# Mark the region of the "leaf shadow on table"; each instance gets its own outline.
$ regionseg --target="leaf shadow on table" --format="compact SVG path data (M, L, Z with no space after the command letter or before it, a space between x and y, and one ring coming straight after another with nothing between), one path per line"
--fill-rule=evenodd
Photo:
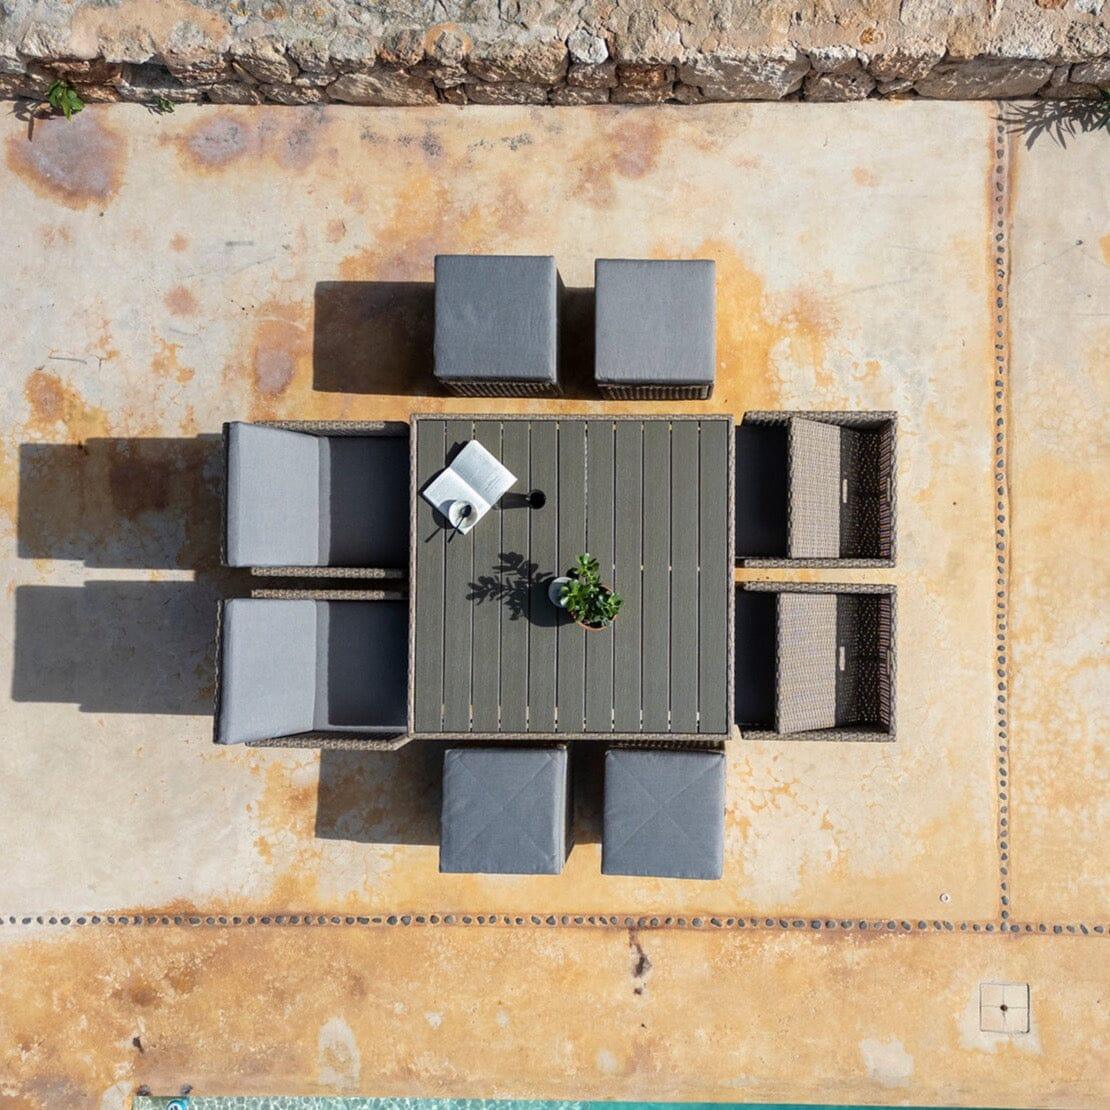
M479 605L495 601L504 606L511 620L525 619L537 627L552 627L570 620L566 613L552 605L547 596L548 587L555 576L554 571L541 571L538 564L527 559L521 552L500 552L497 561L488 574L480 574L468 587L467 599Z

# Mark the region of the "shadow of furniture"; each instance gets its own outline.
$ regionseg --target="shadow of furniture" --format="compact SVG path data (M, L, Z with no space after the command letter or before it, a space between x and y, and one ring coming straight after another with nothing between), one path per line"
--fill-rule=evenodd
M92 437L79 444L24 443L19 446L18 506L16 523L18 556L23 559L74 560L95 568L202 569L220 566L222 442L218 434L193 437L148 438Z
M439 834L443 745L430 742L413 742L397 750L379 751L323 749L320 754L315 831L316 838L367 844L399 844L428 845L439 844Z
M233 422L224 426L226 461L224 555L228 566L251 568L252 573L276 577L402 578L408 558L409 506L409 452L407 424L396 422L272 422L261 424Z
M220 604L215 739L220 744L246 743L260 746L337 747L390 750L406 743L406 667L408 628L407 605L399 596L371 591L258 590L251 598L234 599Z
M736 588L736 692L737 722L745 739L891 741L895 739L896 637L896 588L886 585L761 582L747 582Z
M434 285L430 282L325 281L316 283L313 343L313 389L322 392L398 395L428 394L433 383Z
M316 283L313 346L313 387L316 391L351 394L414 396L440 395L443 391L434 378L435 286L430 282L327 281ZM561 287L558 309L556 350L558 391L566 398L597 399L594 375L595 296L593 286L576 288Z
M895 564L896 498L896 414L892 412L804 412L766 411L747 413L736 435L736 555L742 565L753 567L890 567Z
M231 586L208 578L198 581L91 581L78 586L16 586L11 697L16 703L71 703L88 713L201 715L211 713L213 662L213 602Z

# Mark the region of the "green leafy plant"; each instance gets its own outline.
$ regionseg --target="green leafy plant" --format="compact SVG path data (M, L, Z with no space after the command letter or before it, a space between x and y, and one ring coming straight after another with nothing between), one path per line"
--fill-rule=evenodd
M174 103L167 98L161 95L155 95L150 106L151 110L157 114L172 114L175 109Z
M587 553L578 556L575 569L571 572L570 579L563 587L562 596L566 609L575 620L590 627L599 628L609 625L616 617L624 600L601 583L598 560Z
M62 112L67 120L71 120L73 115L81 111L85 105L75 89L67 82L57 78L49 87L47 93L47 101L54 110Z

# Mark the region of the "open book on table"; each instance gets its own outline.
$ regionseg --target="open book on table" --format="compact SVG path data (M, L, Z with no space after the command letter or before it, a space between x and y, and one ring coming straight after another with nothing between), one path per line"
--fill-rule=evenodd
M472 440L463 447L450 464L425 487L422 495L445 519L449 519L449 511L453 502L462 501L470 504L474 511L459 527L460 532L468 532L515 483L517 478L477 441Z

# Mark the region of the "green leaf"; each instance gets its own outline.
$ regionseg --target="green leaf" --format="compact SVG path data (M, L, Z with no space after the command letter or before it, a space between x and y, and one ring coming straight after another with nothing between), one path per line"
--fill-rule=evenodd
M49 87L47 91L47 100L51 107L56 111L60 110L67 120L71 120L73 115L82 110L85 105L83 101L74 89L66 82L57 78Z

